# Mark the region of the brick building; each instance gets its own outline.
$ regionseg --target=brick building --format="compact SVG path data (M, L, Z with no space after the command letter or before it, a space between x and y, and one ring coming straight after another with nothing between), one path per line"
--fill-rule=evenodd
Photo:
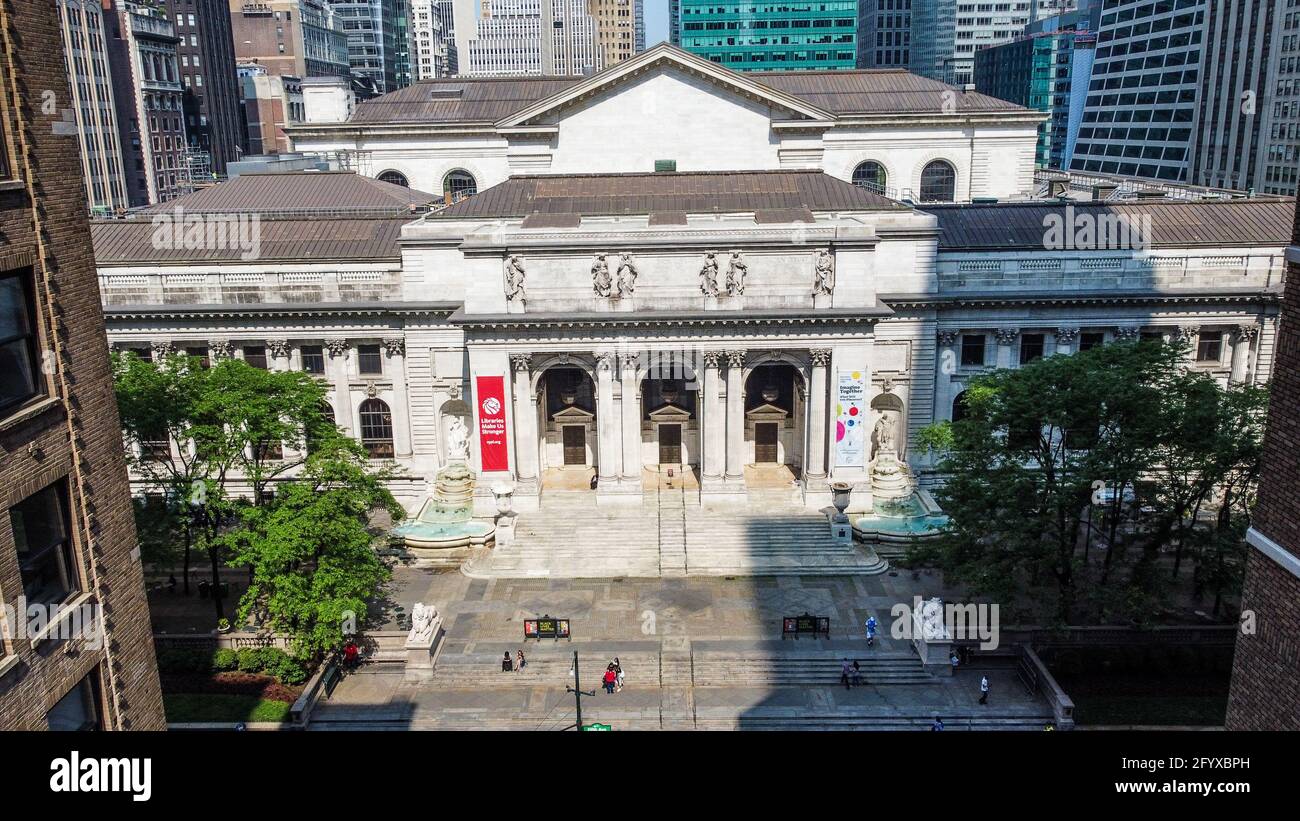
M1243 610L1255 613L1255 633L1244 633L1237 641L1227 719L1228 730L1300 730L1300 483L1300 418L1295 413L1300 404L1300 213L1298 209L1291 247L1287 251L1288 271L1265 442L1264 470L1255 518L1247 539L1250 544L1242 600Z
M47 729L162 729L165 723L110 374L87 220L78 139L42 114L43 93L51 90L57 100L69 99L69 86L59 42L59 17L48 3L18 0L0 5L0 89L0 362L0 730ZM89 613L91 629L69 630ZM34 612L50 617L43 625L31 618Z

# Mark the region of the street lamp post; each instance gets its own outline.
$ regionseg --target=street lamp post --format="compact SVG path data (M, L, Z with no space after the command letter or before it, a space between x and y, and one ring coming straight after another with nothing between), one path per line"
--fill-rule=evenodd
M573 727L578 731L582 731L582 718L581 697L584 695L594 697L595 693L594 691L587 692L580 689L580 683L578 653L574 650L573 659L573 663L570 673L574 679L574 685L571 687L566 687L566 692L575 694L576 718L576 723Z

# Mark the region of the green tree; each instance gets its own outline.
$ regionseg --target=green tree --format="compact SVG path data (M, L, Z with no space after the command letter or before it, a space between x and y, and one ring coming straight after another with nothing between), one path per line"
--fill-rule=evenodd
M173 502L173 515L185 525L185 571L188 580L190 544L195 543L206 551L211 572L216 619L225 618L219 577L227 542L222 536L239 522L242 507L263 505L269 486L303 468L310 450L344 438L323 413L325 387L302 372L274 372L252 367L241 360L228 358L204 369L196 358L176 354L151 363L129 353L114 355L115 391L134 470Z
M234 563L252 567L252 580L239 605L240 620L253 619L270 630L290 634L298 658L314 659L338 646L348 622L361 623L368 603L379 591L389 572L374 550L375 535L368 529L369 516L377 509L387 509L396 519L403 511L385 487L386 471L372 469L360 444L338 436L316 447L297 475L279 485L274 500L259 506L249 506L240 511L242 526L223 536Z
M1209 377L1184 367L1185 347L1147 342L1100 346L1074 355L1045 358L1015 370L998 370L972 379L965 396L966 418L952 424L931 426L924 431L923 447L944 457L940 467L950 478L936 494L951 520L938 539L910 550L909 561L943 568L951 580L1010 605L1017 615L1067 624L1085 613L1100 620L1141 618L1162 603L1168 579L1156 572L1161 551L1171 543L1205 538L1197 520L1202 508L1226 497L1226 507L1245 513L1256 477L1264 391L1258 388L1221 388ZM1217 547L1195 553L1205 581L1219 595L1231 588L1234 564L1227 544L1240 523L1227 514Z

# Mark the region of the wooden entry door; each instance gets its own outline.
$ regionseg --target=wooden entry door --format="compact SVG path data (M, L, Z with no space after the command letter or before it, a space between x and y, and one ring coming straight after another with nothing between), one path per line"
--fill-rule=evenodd
M567 425L562 427L563 447L563 461L565 466L587 466L586 445L585 436L586 430L584 425Z
M760 464L767 463L778 463L778 423L755 423L755 462Z
M658 426L659 436L659 464L678 465L682 463L682 451L681 446L682 428L681 424L662 424Z

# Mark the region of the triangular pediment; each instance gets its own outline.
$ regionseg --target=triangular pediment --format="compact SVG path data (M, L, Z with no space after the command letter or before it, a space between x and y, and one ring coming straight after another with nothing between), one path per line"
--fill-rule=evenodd
M784 419L789 416L789 412L782 408L768 403L764 403L746 412L746 417L751 419L772 420L772 421Z
M765 104L782 111L792 120L831 121L835 115L792 95L778 90L667 43L663 43L562 90L504 118L496 123L497 128L524 127L542 122L547 116L605 93L621 84L643 76L648 72L674 70L703 79L735 95Z
M552 419L558 422L563 421L578 423L583 423L590 422L594 417L593 413L576 406L569 406L553 414Z
M652 420L658 422L679 422L688 420L690 416L689 412L685 409L679 406L672 404L666 404L649 412L649 415Z

